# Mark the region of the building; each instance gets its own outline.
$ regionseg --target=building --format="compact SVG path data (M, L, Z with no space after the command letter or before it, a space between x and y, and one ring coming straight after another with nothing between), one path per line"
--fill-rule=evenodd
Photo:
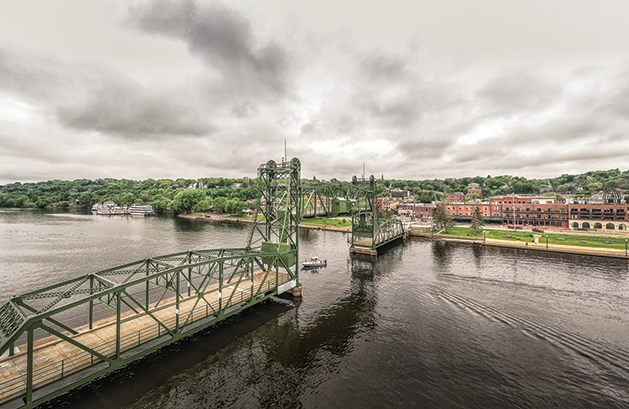
M545 229L561 229L610 231L626 231L629 224L629 206L625 203L604 204L600 203L576 203L571 200L559 199L555 197L523 195L512 195L491 197L488 202L446 202L446 210L455 220L465 222L470 220L476 206L480 207L482 214L486 222L499 222L510 228L526 228L541 227Z
M410 191L401 189L394 189L390 191L390 196L392 197L396 197L400 198L410 197Z
M492 214L492 205L488 202L465 202L461 203L446 203L445 206L447 212L456 221L467 222L471 222L476 207L478 207L483 218L487 222L493 222L502 223L502 217Z
M470 183L468 187L467 196L468 197L469 197L474 194L476 194L478 198L482 198L482 190L479 184L475 183Z
M597 203L577 204L568 204L569 224L568 228L572 230L591 230L589 229L604 231L626 231L629 220L628 217L628 204L603 204Z
M455 193L450 193L446 195L445 199L446 203L461 203L465 202L465 196L466 195L461 192L453 192Z
M397 207L397 211L399 215L409 216L414 215L417 219L421 220L426 221L432 218L435 207L435 204L413 203L400 203Z

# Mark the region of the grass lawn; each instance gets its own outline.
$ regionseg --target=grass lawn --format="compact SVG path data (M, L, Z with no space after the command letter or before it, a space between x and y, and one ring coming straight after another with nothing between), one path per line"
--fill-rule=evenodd
M302 219L300 224L304 225L327 226L340 226L342 227L351 226L351 218L302 218Z
M572 234L563 234L559 232L537 233L539 232L504 230L498 230L488 229L485 238L511 241L532 242L533 240L532 234L540 235L539 243L546 244L546 235L548 238L548 244L567 245L583 247L614 249L624 250L626 245L625 239L613 237L576 235ZM448 233L442 231L439 235L457 237L468 237L483 238L483 231L475 232L470 228L458 227L448 228Z

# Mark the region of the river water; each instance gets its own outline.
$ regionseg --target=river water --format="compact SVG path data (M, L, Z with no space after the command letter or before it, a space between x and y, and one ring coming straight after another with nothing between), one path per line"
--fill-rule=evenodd
M347 234L303 229L300 233L301 260L317 255L328 260L328 268L301 272L300 279L305 289L302 301L277 297L52 401L44 408L400 408L629 408L629 277L627 261L583 256L553 254L416 240L394 247L376 259L348 256ZM110 217L0 208L0 303L14 294L136 260L185 250L245 246L248 224L219 224L167 217L139 218Z

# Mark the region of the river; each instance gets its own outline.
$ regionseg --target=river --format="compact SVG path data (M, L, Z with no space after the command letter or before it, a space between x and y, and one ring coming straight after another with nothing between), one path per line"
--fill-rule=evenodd
M300 230L300 260L316 255L329 261L327 268L301 272L303 300L277 297L41 406L47 408L381 408L629 408L629 301L628 264L623 260L415 240L392 248L376 259L349 256L346 233ZM98 216L0 208L0 303L14 294L136 260L185 250L244 246L249 225L212 223L167 217L138 218Z

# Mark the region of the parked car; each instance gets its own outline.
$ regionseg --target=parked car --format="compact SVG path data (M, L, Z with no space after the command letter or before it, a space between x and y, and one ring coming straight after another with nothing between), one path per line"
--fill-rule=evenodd
M535 232L539 232L543 233L544 231L544 229L543 228L535 227L531 229L533 230L531 231Z

